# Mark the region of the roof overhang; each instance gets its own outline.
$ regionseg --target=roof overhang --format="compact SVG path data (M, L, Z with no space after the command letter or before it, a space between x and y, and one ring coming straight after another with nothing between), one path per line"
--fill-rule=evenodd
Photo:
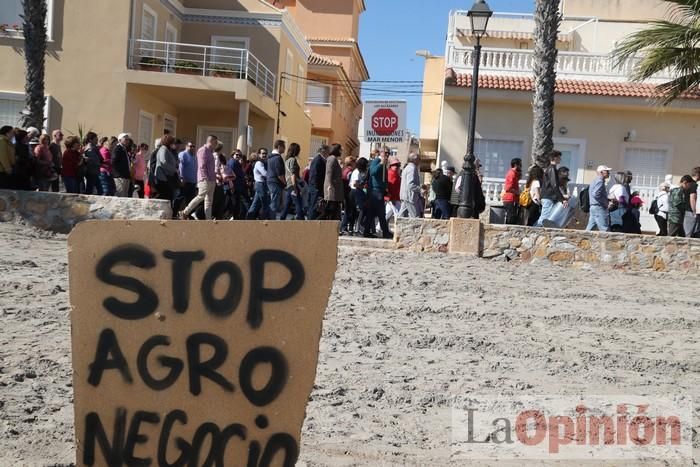
M344 48L350 48L359 66L363 81L369 80L370 78L369 72L362 54L358 43L354 39L348 38L307 38L307 40L311 46L321 47Z

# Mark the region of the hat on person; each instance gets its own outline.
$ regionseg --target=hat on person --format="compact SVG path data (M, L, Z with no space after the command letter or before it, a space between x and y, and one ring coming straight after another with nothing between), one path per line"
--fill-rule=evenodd
M120 140L127 138L131 139L131 135L128 133L122 133L118 135L117 139Z
M445 169L448 171L455 173L456 171L454 166L449 166Z
M599 165L597 169L597 172L607 171L611 171L614 170L606 165Z
M399 160L396 156L391 156L389 159L389 166L398 165L400 165L401 164Z

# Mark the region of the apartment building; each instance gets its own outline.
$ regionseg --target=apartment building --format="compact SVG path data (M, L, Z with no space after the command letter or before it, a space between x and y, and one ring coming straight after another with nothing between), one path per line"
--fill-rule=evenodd
M288 11L261 0L131 0L109 1L75 0L48 0L50 13L47 19L50 44L46 62L47 128L61 127L67 132L77 132L78 126L108 135L128 130L138 142L152 143L167 128L183 139L193 139L200 145L209 133L217 135L229 151L236 148L246 150L270 145L276 137L301 144L303 153L311 153L311 118L306 111L306 83L300 80L280 81L281 72L306 76L313 52L310 44ZM10 26L0 29L0 118L4 124L16 124L24 103L24 67L21 32ZM8 0L11 5L0 12L0 24L19 24L21 0Z
M663 18L667 12L661 0L564 0L562 4L563 19L558 40L559 56L555 119L555 145L563 154L563 164L572 169L572 182L583 184L591 182L598 164L606 164L617 170L631 170L635 175L634 186L641 189L648 198L666 174L673 174L677 183L678 178L700 164L700 94L690 94L662 110L650 101L655 85L668 79L666 72L645 83L631 83L628 78L634 59L614 69L610 55L616 43L631 33L645 27L650 20ZM480 67L478 113L475 149L484 166L486 181L485 187L492 201L496 201L512 157L530 159L532 141L533 41L534 20L530 14L495 14L488 25L488 36L484 38ZM474 39L471 35L467 11L456 11L450 14L445 56L425 59L425 92L444 92L444 96L425 96L421 119L421 147L456 166L460 166L466 149Z
M284 7L294 19L305 35L312 49L308 64L306 108L312 120L312 147L316 148L322 144L338 143L344 146L348 155L358 155L360 143L358 136L358 123L362 114L361 93L361 83L369 79L369 74L358 43L360 16L367 9L363 0L278 0L275 4Z

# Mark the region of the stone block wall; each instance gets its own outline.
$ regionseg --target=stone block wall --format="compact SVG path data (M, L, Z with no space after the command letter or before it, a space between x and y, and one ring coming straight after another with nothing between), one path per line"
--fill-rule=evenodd
M149 220L170 219L173 215L168 201L162 200L146 200L131 198L123 198L26 191L20 191L0 190L0 222L21 221L38 228L59 233L69 233L78 222L89 220L127 219L132 220Z
M440 252L444 253L448 252L448 246L450 242L450 221L444 220L422 219L414 219L402 218L396 220L394 227L394 240L395 248L416 252Z
M693 273L700 273L700 240L611 233L588 232L579 230L561 230L499 225L485 225L476 220L453 219L449 221L440 221L424 219L397 219L395 228L394 248L413 251L446 252L481 256L485 259L517 261L536 264L549 264L581 269L647 271Z
M485 226L483 237L483 248L482 257L487 258L505 258L529 263L552 264L581 269L616 269L636 271L655 271L700 272L700 240L625 234L543 229L497 225Z

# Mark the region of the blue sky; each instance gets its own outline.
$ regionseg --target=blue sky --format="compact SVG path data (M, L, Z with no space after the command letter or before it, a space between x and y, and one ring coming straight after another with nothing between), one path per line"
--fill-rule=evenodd
M360 43L372 80L387 80L420 81L423 77L423 58L414 55L417 50L426 49L437 55L443 55L450 11L460 9L467 10L473 5L473 0L366 0L367 11L361 16L360 31ZM534 0L487 0L491 9L497 12L531 12L534 8ZM408 127L415 133L419 133L420 105L420 96L405 96L408 103ZM395 95L383 95L379 91L365 92L364 99L379 99L383 98L400 99L405 98ZM366 88L379 89L383 86L367 84ZM421 89L401 87L400 90Z

